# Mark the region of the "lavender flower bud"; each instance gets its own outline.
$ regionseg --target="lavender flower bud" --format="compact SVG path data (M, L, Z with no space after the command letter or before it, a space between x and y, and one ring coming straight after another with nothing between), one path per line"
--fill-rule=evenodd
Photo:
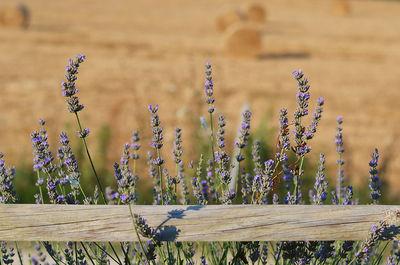
M216 142L216 146L221 149L225 147L225 130L224 128L226 125L225 119L223 115L219 115L218 120L218 129L216 137L217 141Z
M372 250L375 245L381 240L387 240L391 238L387 238L387 232L389 228L390 227L386 221L378 221L380 222L376 225L372 225L372 229L369 233L369 235L367 239L362 242L360 248L355 254L355 259L356 261L360 261L364 258L368 257L369 254Z
M283 160L279 157L284 153L282 152L289 151L290 147L289 129L289 125L287 115L287 110L285 109L281 109L279 113L279 138L277 146L277 148L281 150L281 154L280 152L279 155L278 160L282 161Z
M139 134L139 130L138 132L137 130L133 132L131 140L131 147L133 151L132 155L131 153L131 157L133 160L137 160L139 159L139 155L138 152L141 147L141 144L138 142L140 141Z
M14 177L16 172L14 167L8 168L6 167L5 162L4 160L0 158L0 204L12 203L16 202L16 193L14 189L14 181L13 183ZM0 153L2 158L2 153Z
M153 136L152 139L151 147L152 147L157 150L161 149L161 148L163 145L162 141L163 139L163 133L162 135L163 129L164 128L160 127L161 121L160 123L159 117L157 113L159 107L157 105L154 107L151 105L150 104L148 108L151 113L151 124Z
M355 203L352 201L353 195L353 188L352 186L348 186L346 189L345 197L344 198L344 203L342 204L347 205L351 205Z
M62 166L63 165L66 167L67 171L67 178L70 183L72 188L76 189L76 193L78 193L78 189L77 189L79 185L81 173L79 171L78 166L75 155L72 152L67 135L65 132L61 132L60 135L60 140L61 146L59 149L59 157L62 162Z
M85 138L89 135L90 131L88 128L85 128L82 130L75 133L77 134L79 138Z
M51 163L54 159L54 158L49 148L49 144L48 144L46 131L43 127L39 132L34 130L31 134L31 138L32 146L34 150L33 155L34 153L34 157L33 159L34 165L33 167L34 171L42 171L47 173L51 173L55 171L56 167Z
M343 129L342 126L343 120L341 116L340 115L337 119L337 128L336 126L337 133L335 137L336 153L337 151L338 157L336 164L338 165L337 180L337 186L336 190L338 197L339 202L341 202L344 197L344 172L343 168L344 162L343 157L342 157L344 152L343 143L343 132L342 134Z
M327 197L328 182L325 180L325 176L324 172L325 168L325 157L323 153L320 154L320 159L318 169L318 171L316 175L314 188L316 192L316 194L312 196L312 200L313 204L319 205L323 204Z
M183 151L182 145L182 141L181 137L182 135L181 130L180 128L176 128L175 131L175 139L173 144L174 148L173 147L172 153L174 156L174 161L177 165L182 161L181 158Z
M380 192L381 183L379 180L378 175L378 171L377 169L379 156L378 149L375 149L375 151L371 156L372 160L369 163L370 169L369 171L370 175L369 182L370 182L369 186L371 190L370 196L371 194L372 202L373 204L377 204L379 199L381 196L381 190Z
M192 178L192 180L193 194L196 200L197 204L204 205L208 204L207 203L207 199L202 191L201 180L202 171L203 159L203 155L201 155L200 158L196 173L196 176Z
M314 112L313 113L313 119L311 123L307 128L306 135L306 139L309 140L313 138L316 132L318 124L321 119L322 115L320 114L323 112L323 108L322 107L324 103L324 102L323 98L318 98L317 102L317 106Z
M209 113L213 113L215 108L214 103L213 91L212 72L212 68L209 61L208 60L205 66L206 70L205 71L206 76L205 80L205 93L207 97L205 102L209 105L208 110Z
M307 135L305 127L301 124L301 118L308 115L308 102L310 97L310 93L308 91L310 87L308 84L308 78L303 78L304 74L300 69L299 71L294 71L293 75L295 79L298 83L298 87L299 91L297 94L297 99L298 107L294 114L294 119L293 123L295 127L294 134L295 138L294 139L296 146L292 147L293 151L295 152L297 157L302 157L311 151L311 147L307 146L306 140L309 135Z
M250 121L251 115L252 113L248 110L247 110L243 112L243 119L240 130L239 129L240 135L238 141L235 142L235 144L238 148L242 149L247 146L248 142L248 138L250 134L249 132L250 128Z
M76 87L75 83L77 79L78 69L80 65L87 58L83 55L82 54L78 54L77 56L76 54L76 60L69 59L69 65L67 65L66 70L66 76L65 74L66 81L65 81L61 83L62 87L62 92L63 96L67 97L67 104L68 108L71 113L75 113L83 109L84 107L83 105L79 104L79 100L78 97L74 96L78 91Z

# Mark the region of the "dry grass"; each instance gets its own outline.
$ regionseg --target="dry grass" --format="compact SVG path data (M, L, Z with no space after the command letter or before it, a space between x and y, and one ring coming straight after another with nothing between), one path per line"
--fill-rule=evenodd
M334 137L336 116L344 116L344 130L348 167L346 173L356 182L368 176L368 157L376 145L383 155L390 145L400 149L400 143L392 136L399 130L400 118L400 71L398 64L400 57L399 16L400 2L351 0L352 14L345 18L331 16L331 1L312 0L306 1L268 0L268 27L262 27L262 56L257 59L242 59L225 56L221 47L222 36L215 28L215 21L224 5L240 5L243 1L189 1L181 0L159 1L156 9L151 1L139 0L121 0L118 6L109 1L87 0L52 1L30 0L27 4L31 14L31 26L25 31L9 28L1 28L0 89L0 150L6 154L10 163L17 164L22 158L31 161L29 132L36 128L37 118L42 117L48 121L51 141L56 142L57 134L72 117L67 113L59 84L62 79L67 59L78 52L84 52L89 58L80 71L78 85L81 101L87 108L82 113L86 125L94 131L88 142L94 150L97 130L104 123L112 124L112 151L108 156L110 162L118 160L123 143L129 140L131 131L139 127L149 136L147 104L159 103L161 108L160 116L166 128L166 140L173 139L173 127L181 125L186 143L193 139L193 126L198 124L198 116L205 113L205 106L201 104L203 88L203 65L208 58L214 66L217 112L227 113L229 135L235 135L239 106L248 100L254 112L254 129L268 111L273 114L274 125L279 107L288 107L290 112L294 111L296 84L291 78L291 71L301 67L310 77L313 101L320 96L326 97L326 106L319 133L312 146L315 152L325 151L331 176L335 174ZM385 177L393 189L399 191L400 156L394 154ZM170 151L172 145L166 145L165 153Z

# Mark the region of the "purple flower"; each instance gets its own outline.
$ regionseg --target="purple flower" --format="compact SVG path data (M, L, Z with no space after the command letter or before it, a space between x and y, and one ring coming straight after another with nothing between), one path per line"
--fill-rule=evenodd
M163 147L162 139L163 141L163 136L162 131L163 133L163 129L164 128L160 127L161 121L160 123L159 117L157 113L158 109L158 105L157 105L154 107L151 105L150 104L148 108L151 113L151 124L153 136L152 139L151 147L152 147L157 150L161 149L162 145Z
M51 173L56 170L56 166L52 165L52 162L54 158L49 148L49 145L47 141L47 133L43 126L39 131L33 131L31 134L31 138L32 146L34 150L34 156L33 160L34 164L33 169L36 171L42 171L47 173Z
M130 155L129 150L130 146L129 143L125 143L123 151L123 154L121 158L121 168L118 163L114 163L114 175L117 181L118 187L118 192L121 200L123 204L130 203L136 199L136 183L138 176L132 173L129 166L129 161Z
M325 172L324 174L325 166L325 157L323 153L321 153L319 162L318 171L316 175L314 187L316 194L313 194L310 190L312 197L312 203L318 205L322 205L326 199L327 197L328 183L325 179Z
M341 116L340 115L337 119L337 128L336 126L337 134L335 135L335 139L336 151L338 155L338 159L336 161L337 166L338 164L337 181L337 186L336 190L339 202L340 203L341 203L345 195L344 194L344 169L343 171L344 160L342 156L344 152L343 143L343 132L342 134L343 129L342 126L343 120Z
M323 110L322 105L323 107L324 102L323 98L318 98L317 102L317 106L314 112L313 113L313 120L312 120L310 125L307 128L306 135L306 139L309 140L313 138L316 132L318 124L321 119Z
M16 202L16 193L14 189L14 181L13 183L14 177L16 172L14 167L8 168L6 167L5 162L2 158L4 154L0 153L0 204L5 203L12 203Z
M298 88L299 90L296 97L298 106L294 114L294 119L293 123L295 127L293 133L295 137L294 140L297 145L292 148L295 152L297 157L302 157L311 151L311 148L307 146L306 140L312 137L312 132L316 127L315 121L311 126L309 131L301 123L301 118L308 115L308 102L310 98L310 94L308 91L310 87L308 84L308 78L302 78L305 76L301 70L298 71L294 71L293 75L298 84ZM323 103L323 101L318 101L319 103Z
M215 108L214 103L213 91L212 72L212 68L209 61L208 60L205 66L206 70L205 71L206 76L205 87L205 93L207 97L205 102L207 103L209 107L208 110L209 113L213 113Z
M67 104L68 108L71 113L76 113L83 109L84 107L83 105L79 104L79 99L75 95L78 91L78 90L75 83L77 79L78 69L81 63L83 63L86 58L87 57L82 54L77 54L75 60L69 59L69 65L67 65L66 70L66 76L65 74L66 82L61 82L62 88L62 95L66 97L67 97Z
M80 179L81 174L79 170L75 155L72 152L67 135L65 132L61 132L60 135L60 140L61 146L59 149L59 157L62 162L62 166L63 165L66 167L67 171L67 178L70 183L72 188L74 189L75 195L79 194L79 188L78 190Z
M141 144L139 142L140 138L139 137L139 130L138 132L137 130L133 132L131 140L131 145L130 147L132 148L133 152L131 155L131 157L133 160L137 160L139 159L139 155L138 152L141 147Z
M207 184L205 188L204 184L201 179L203 162L204 162L203 155L201 155L200 158L198 166L196 172L196 176L192 178L192 180L193 194L196 200L197 204L204 205L208 204L207 198L208 200L208 195L206 198L205 194L206 195L203 191L208 189Z
M391 234L387 233L389 228L390 228L389 224L385 221L380 220L377 224L372 225L371 230L367 239L362 242L360 248L355 254L355 259L356 263L354 264L358 264L357 262L363 259L364 258L368 257L374 246L381 240L389 240L393 238L396 234L397 233Z
M226 125L225 119L223 115L219 115L218 120L218 129L216 137L216 146L220 149L224 148L225 146L225 130L224 128Z
M182 161L181 158L183 151L181 135L182 136L181 130L180 128L176 128L175 131L175 140L174 140L172 153L174 156L174 161L177 165Z
M371 156L372 160L369 162L370 170L369 169L370 177L369 182L370 182L369 186L371 190L370 196L371 194L372 202L373 204L377 204L379 199L381 196L381 190L380 192L381 183L379 180L378 175L378 171L377 169L379 157L378 149L375 149L374 154L373 152Z
M76 133L79 137L80 138L85 138L89 135L90 131L88 128L84 128L83 130L76 132Z
M282 161L281 157L283 153L284 152L289 151L290 146L289 129L289 125L287 115L287 110L285 109L281 109L279 113L279 138L277 146L281 151L281 152L277 154L278 161Z
M248 138L250 134L249 132L250 128L250 120L252 113L248 110L247 110L242 113L243 118L239 132L240 133L239 138L236 142L235 140L235 145L240 149L242 149L248 145ZM239 153L236 158L238 162L244 160L244 157Z

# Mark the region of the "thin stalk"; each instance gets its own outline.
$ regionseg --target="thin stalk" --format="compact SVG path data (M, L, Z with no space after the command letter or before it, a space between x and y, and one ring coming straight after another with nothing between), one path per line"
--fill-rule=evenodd
M112 242L108 242L108 244L109 244L111 248L114 253L114 254L120 263L122 264L122 262L119 257L111 243Z
M304 161L304 156L302 156L300 161L299 172L297 176L296 176L297 178L295 184L295 188L294 192L296 203L297 204L298 191L298 187L299 179L302 169Z
M15 245L17 252L18 257L21 265L23 265L22 257L20 251L19 246L18 248L18 244L15 240L14 244L15 242Z
M241 176L240 167L240 161L238 161L238 174L236 180L235 187L236 201L237 201L239 197L237 193L238 193L239 180ZM241 154L241 150L239 150L239 157Z
M87 256L93 265L95 265L95 264L87 250L83 242L80 242L80 243L82 246Z
M181 261L180 247L177 247L177 260L178 258L177 263L178 265L182 264Z
M93 242L97 247L105 253L106 253L107 257L108 256L117 263L121 265L122 265L121 261L119 259L117 254L117 256L118 260L113 257L112 255L107 252L105 248L103 248L98 244L95 242Z
M142 242L139 235L137 227L133 219L134 218L131 206L131 204L128 204L131 217L132 217L132 223L134 227L134 229L138 239L140 247L141 247L143 253L146 257L147 260L148 258ZM135 252L143 264L147 264L142 258L136 250Z
M214 137L213 122L212 113L210 113L210 130L211 128L210 136L211 148L213 160L213 165L215 162L214 145Z
M161 165L158 165L159 176L160 180L160 187L161 201L161 205L165 204L164 203L163 185L162 170L162 169ZM160 158L160 151L161 150L157 149L157 156L159 160Z
M379 262L381 262L383 255L383 254L387 247L390 242L389 240L388 243L387 241L384 247L380 253L376 261L375 263L374 261L374 265L377 264L382 264Z
M80 183L78 184L81 191L85 199L87 198L83 189Z
M275 260L275 263L276 265L279 264L279 261L281 253L282 248L280 245L279 249L278 254Z
M58 260L57 258L50 254L46 247L45 246L43 242L41 242L44 248L51 258L55 261L57 265L59 265L59 262L63 263L61 264L68 265L61 260Z
M39 187L39 188L41 199L42 204L44 204L43 194L42 189L40 184ZM40 174L39 171L35 171L37 172L38 182L40 178Z
M126 264L131 265L131 263L129 259L128 253L129 249L129 245L128 248L128 250L125 250L121 241L121 248L123 253L125 257L125 264L126 265Z
M86 152L90 162L91 166L96 178L97 183L99 186L100 191L101 193L102 199L104 204L106 204L105 196L104 195L103 188L101 184L98 176L96 171L87 145L86 140L85 138L82 138ZM77 112L75 112L75 114L80 131L82 131L82 127Z
M76 242L74 242L74 246L75 256L75 264L78 265L77 252L77 247Z
M341 175L342 166L340 162L338 165L338 177L337 182L338 188L337 186L338 192L338 204L341 205L342 203L341 201L342 197L342 193L341 195L342 190ZM342 161L342 155L343 154L339 153L339 161Z

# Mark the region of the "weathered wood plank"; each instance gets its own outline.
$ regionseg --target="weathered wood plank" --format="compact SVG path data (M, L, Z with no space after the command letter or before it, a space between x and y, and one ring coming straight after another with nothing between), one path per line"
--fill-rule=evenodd
M229 205L212 205L208 206L132 206L133 212L141 215L148 220L148 224L162 232L163 239L167 240L190 241L259 241L310 240L363 240L367 235L372 225L382 219L387 211L400 211L400 206L375 205L355 206L321 206L299 205ZM0 205L0 241L137 241L129 211L128 206L38 205Z

